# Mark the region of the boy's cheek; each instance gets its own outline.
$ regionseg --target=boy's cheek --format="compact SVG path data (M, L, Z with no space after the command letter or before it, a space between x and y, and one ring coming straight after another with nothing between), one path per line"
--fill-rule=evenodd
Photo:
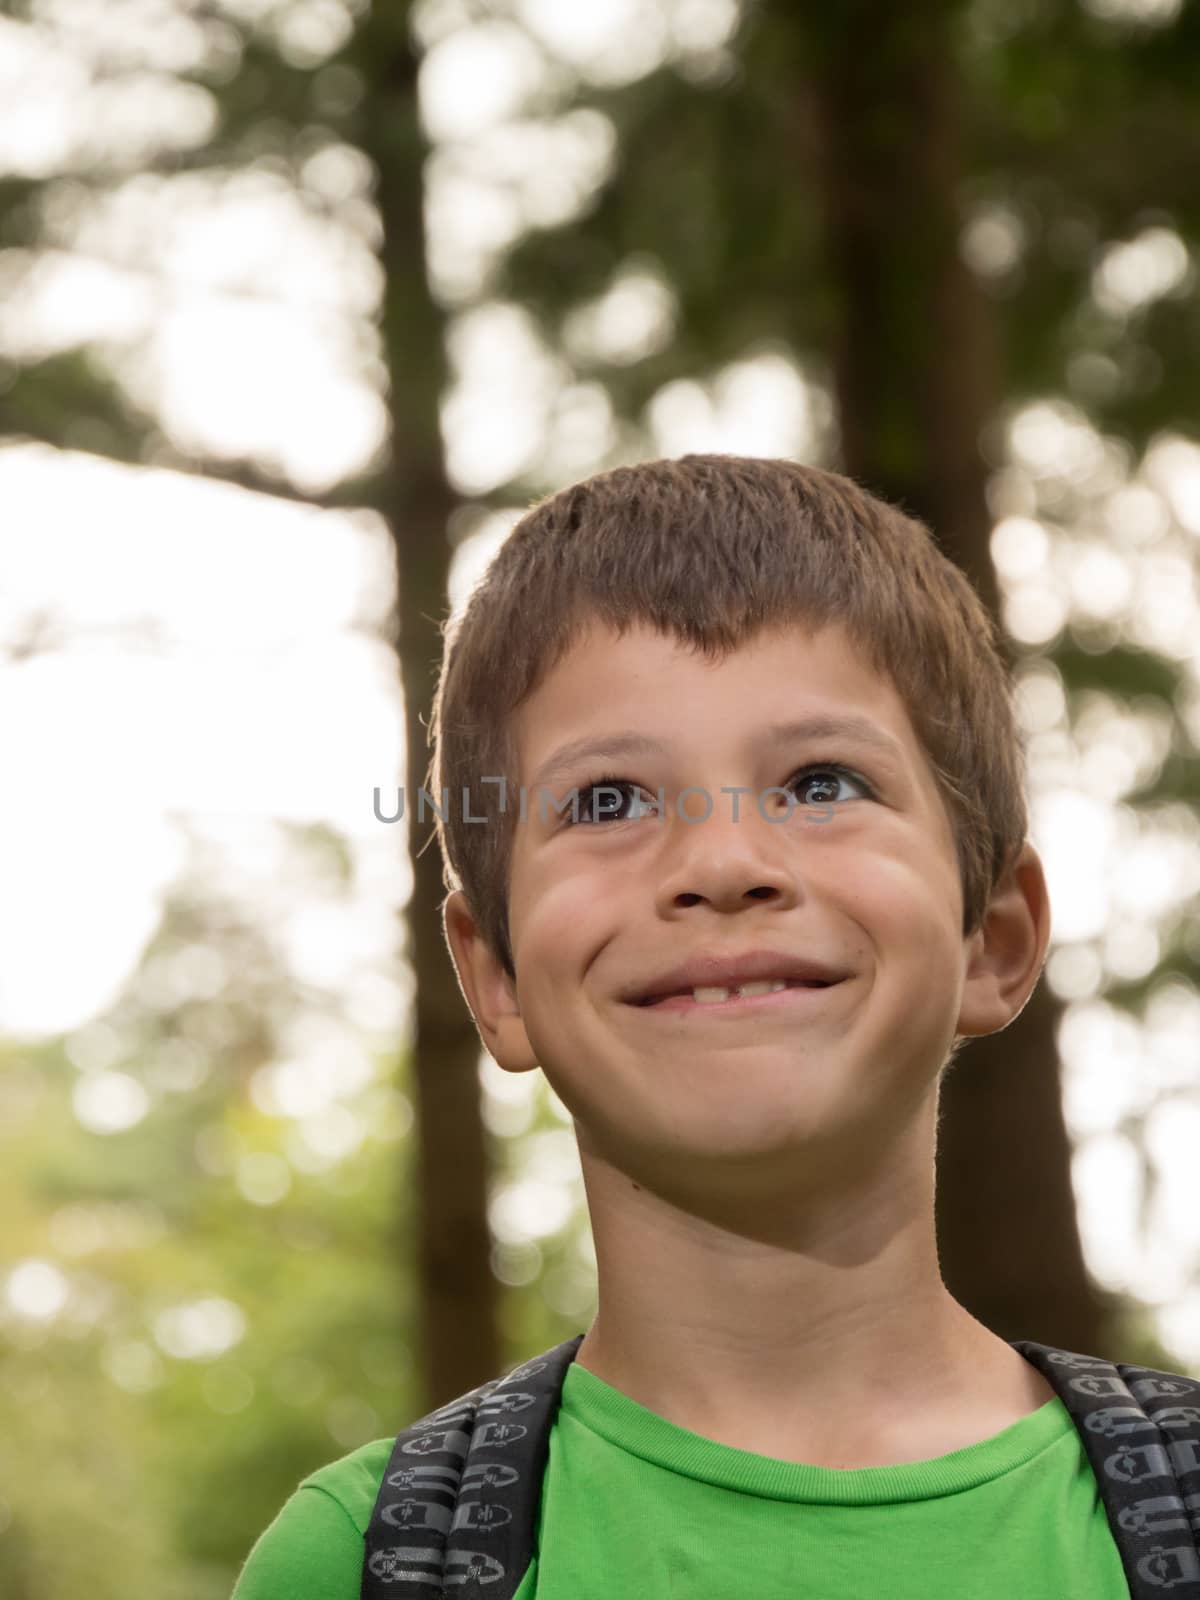
M623 908L620 875L610 870L607 874L594 872L532 876L513 899L509 922L514 931L514 941L525 945L540 967L548 965L560 973L584 973L590 959L588 952L601 947L628 923L628 910Z

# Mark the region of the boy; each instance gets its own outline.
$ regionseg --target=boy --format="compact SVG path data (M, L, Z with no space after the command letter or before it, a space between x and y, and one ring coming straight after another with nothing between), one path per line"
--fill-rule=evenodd
M574 1120L598 1263L598 1312L566 1370L538 1497L536 1543L515 1600L750 1596L1125 1600L1130 1591L1081 1435L1046 1377L954 1300L941 1280L933 1224L939 1085L963 1040L1004 1029L1025 1006L1045 962L1051 922L1042 863L1028 839L1021 742L994 628L966 579L917 524L840 476L789 462L695 455L606 472L536 505L507 539L448 638L433 716L432 794L452 798L438 831L447 864L446 938L484 1045L506 1072L542 1069ZM234 1600L356 1600L363 1582L364 1539L393 1443L381 1439L307 1478L251 1552ZM441 1594L440 1581L399 1564L379 1592Z

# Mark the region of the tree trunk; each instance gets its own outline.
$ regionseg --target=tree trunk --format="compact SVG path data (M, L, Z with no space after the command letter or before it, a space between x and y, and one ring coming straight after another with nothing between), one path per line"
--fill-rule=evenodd
M987 307L959 252L958 190L962 141L955 40L959 6L936 0L886 8L857 1L801 23L816 60L816 105L831 271L842 301L833 377L842 439L843 471L928 522L945 553L966 571L987 608L998 615L998 588L988 546L990 527L980 440L999 394ZM1056 1036L1061 1007L1042 979L1019 1018L998 1034L968 1042L942 1086L936 1211L942 1274L953 1296L1001 1337L1024 1337L1112 1358L1114 1300L1090 1278L1083 1258L1070 1173L1071 1149L1063 1118Z
M362 147L375 163L383 235L381 258L386 277L383 335L390 388L390 453L380 492L395 544L398 591L397 637L406 719L405 791L414 886L406 917L415 981L415 1027L411 1050L417 1137L418 1276L425 1408L435 1407L496 1374L501 1363L497 1325L497 1285L490 1264L491 1241L487 1217L487 1148L481 1113L478 1034L460 992L441 926L442 865L430 822L416 827L416 794L427 777L428 751L426 731L442 644L440 625L447 603L450 554L446 522L455 502L445 475L438 406L446 379L443 317L430 292L425 262L423 172L426 152L419 124L416 50L409 36L407 3L375 4L354 41L355 62L367 82L362 111ZM409 1246L397 1233L397 1260Z

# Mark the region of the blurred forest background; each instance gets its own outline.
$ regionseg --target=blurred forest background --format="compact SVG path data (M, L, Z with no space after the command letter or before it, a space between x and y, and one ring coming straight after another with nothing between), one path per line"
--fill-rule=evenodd
M3 0L0 18L0 708L7 750L0 858L0 1591L9 1600L224 1599L252 1542L305 1473L588 1326L595 1272L569 1116L546 1084L506 1078L481 1052L440 935L441 864L428 827L385 826L397 785L422 783L439 626L530 500L605 465L697 449L788 455L847 472L925 518L1001 620L1019 680L1036 842L1049 867L1055 930L1045 979L1016 1024L968 1047L946 1083L937 1204L943 1267L951 1292L1000 1334L1200 1373L1198 1108L1200 523L1200 6L1182 0L934 0L818 7L735 0ZM255 808L248 787L264 758L288 778ZM57 1016L70 964L92 976L68 1021Z

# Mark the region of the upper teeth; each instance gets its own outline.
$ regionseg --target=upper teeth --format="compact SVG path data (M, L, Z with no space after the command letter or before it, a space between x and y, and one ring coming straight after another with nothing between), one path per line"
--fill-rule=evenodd
M786 980L764 980L741 985L732 990L724 987L693 987L692 996L697 1003L716 1003L726 1001L735 993L744 998L779 991L789 986Z

